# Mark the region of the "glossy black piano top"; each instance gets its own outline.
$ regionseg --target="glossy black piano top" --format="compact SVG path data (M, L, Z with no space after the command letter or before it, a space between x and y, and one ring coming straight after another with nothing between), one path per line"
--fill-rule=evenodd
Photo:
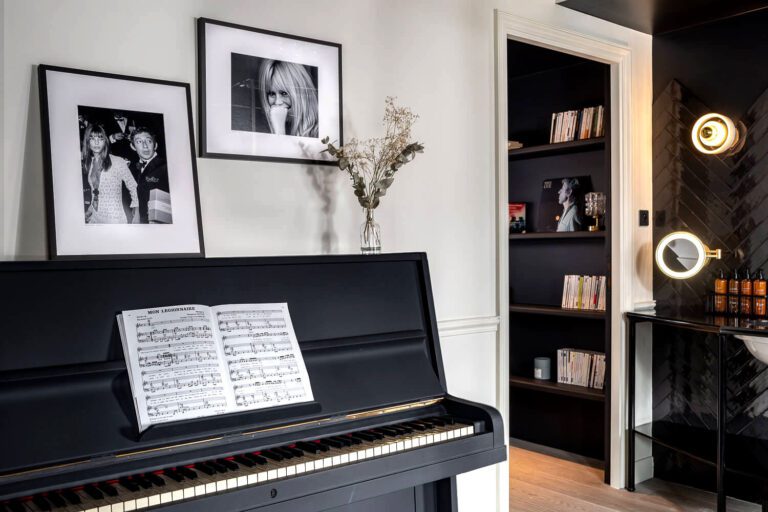
M67 262L0 263L0 314L5 330L0 342L0 434L3 444L0 468L0 510L88 510L76 501L109 502L109 508L95 507L96 512L121 512L118 500L130 493L141 493L149 507L156 488L170 489L153 499L179 501L229 490L227 504L210 505L219 510L242 510L246 503L274 499L255 483L285 479L280 496L301 494L288 480L310 479L325 487L344 480L388 478L395 480L391 458L413 470L412 480L449 474L498 461L506 455L499 413L489 408L447 396L426 258L424 254L394 254L377 256L352 256ZM287 302L317 403L181 422L139 435L115 317L121 310L182 304L262 303ZM450 416L466 422L458 430L438 422ZM375 455L352 461L349 454L379 448ZM456 441L434 435L442 429L462 438ZM466 450L467 463L458 464L456 450ZM238 489L255 485L246 502ZM338 475L327 476L328 465L317 462L328 459ZM405 446L405 439L422 439L425 445ZM416 470L429 462L430 470ZM396 406L419 404L417 409Z

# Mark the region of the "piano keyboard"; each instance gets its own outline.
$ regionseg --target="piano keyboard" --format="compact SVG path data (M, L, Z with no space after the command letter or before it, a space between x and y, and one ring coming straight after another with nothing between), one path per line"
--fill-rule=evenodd
M129 512L283 479L376 458L473 435L475 431L471 424L460 422L449 417L434 417L373 428L368 430L245 453L178 467L124 477L116 480L94 483L69 489L48 492L0 504L0 512L46 512L54 510L62 512Z

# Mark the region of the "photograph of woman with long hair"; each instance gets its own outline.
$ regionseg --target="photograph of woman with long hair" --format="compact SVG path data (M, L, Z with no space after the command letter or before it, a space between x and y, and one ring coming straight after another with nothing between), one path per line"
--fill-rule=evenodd
M287 135L318 138L318 92L305 66L289 62L267 59L262 62L259 73L259 77L262 106L265 112L272 133L279 135Z
M85 222L89 224L122 224L139 221L138 206L137 184L125 159L111 154L109 138L103 126L96 124L91 124L84 129L81 147L81 164L83 179ZM123 185L130 195L129 214L127 214L123 202Z

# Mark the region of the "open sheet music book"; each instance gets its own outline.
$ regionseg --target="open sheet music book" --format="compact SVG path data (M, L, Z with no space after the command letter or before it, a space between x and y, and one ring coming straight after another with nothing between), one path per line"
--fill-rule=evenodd
M308 375L290 318L287 303L223 305L211 307L201 305L185 305L126 311L117 317L131 386L133 392L140 432L155 424L311 401L313 397Z

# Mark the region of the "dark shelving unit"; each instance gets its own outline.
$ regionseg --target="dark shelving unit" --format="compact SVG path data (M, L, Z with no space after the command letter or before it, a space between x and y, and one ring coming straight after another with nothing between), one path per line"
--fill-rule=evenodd
M510 234L508 238L512 241L527 240L534 240L557 239L565 240L572 239L589 239L600 240L606 237L605 231L598 231L594 232L586 231L580 231L578 232L547 232L539 233L535 232L529 233L519 233Z
M601 320L605 319L605 311L582 310L568 309L556 306L548 306L525 304L510 304L510 313L551 316L594 319Z
M508 136L525 146L508 152L509 202L525 202L528 233L509 234L509 327L510 401L509 432L512 437L583 455L603 461L607 480L609 458L610 380L610 315L604 311L569 310L561 308L564 275L605 275L608 281L607 304L610 308L610 218L604 220L601 232L585 231L592 222L582 211L584 232L536 232L544 180L588 176L592 190L606 193L610 209L610 136L558 143L549 143L553 113L601 105L605 107L604 132L610 135L609 66L515 41L508 41ZM556 353L561 348L604 352L607 360L605 390L556 383ZM532 376L534 357L551 357L553 377L549 382L522 376Z
M605 146L605 137L593 138L559 143L543 144L511 150L509 152L509 160L515 160L529 158L535 158L559 155L564 154L570 154L587 151L603 150Z
M526 389L577 398L596 401L605 401L605 396L602 390L595 389L572 385L518 376L510 376L509 383L510 387Z

